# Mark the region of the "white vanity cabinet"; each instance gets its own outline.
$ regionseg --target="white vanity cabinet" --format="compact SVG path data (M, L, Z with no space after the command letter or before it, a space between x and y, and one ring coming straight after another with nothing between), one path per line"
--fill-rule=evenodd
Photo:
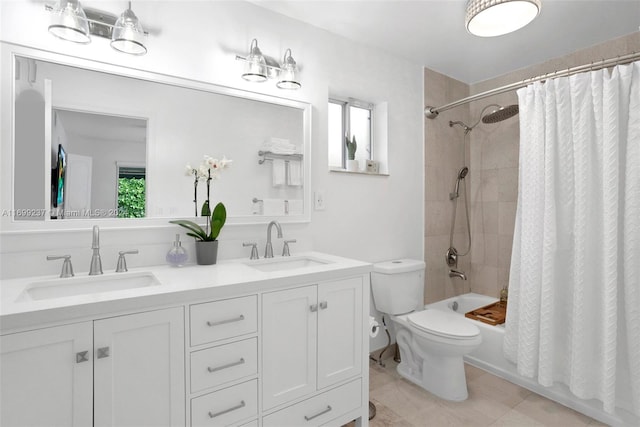
M1 426L122 426L126 425L165 426L176 426L185 424L184 397L184 315L181 307L115 317L6 335L0 338Z
M92 425L93 383L92 354L93 339L92 321L75 324L41 329L31 331L0 336L0 426L72 426L83 427Z
M363 276L330 281L279 291L264 293L262 297L262 381L263 412L303 397L318 395L263 418L263 425L320 425L357 408L361 407L361 378L363 369ZM343 383L354 378L354 382L328 390L333 386ZM338 405L340 401L347 404Z

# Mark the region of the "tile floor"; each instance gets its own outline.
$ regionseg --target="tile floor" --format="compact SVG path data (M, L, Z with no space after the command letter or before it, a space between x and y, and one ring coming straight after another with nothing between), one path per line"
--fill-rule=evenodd
M454 426L506 426L510 427L533 426L566 427L573 426L605 426L595 420L470 365L465 364L469 394L469 398L463 402L450 402L437 397L399 376L396 371L396 363L391 359L385 359L386 368L370 361L370 399L377 407L376 417L369 422L371 427L391 426L395 427Z

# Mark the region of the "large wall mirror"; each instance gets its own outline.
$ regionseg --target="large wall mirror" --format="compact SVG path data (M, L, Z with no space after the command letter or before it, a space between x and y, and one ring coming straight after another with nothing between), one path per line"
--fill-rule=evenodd
M199 168L205 157L232 159L231 167L224 169L210 183L210 203L225 202L230 223L257 223L272 220L309 221L310 120L311 106L306 103L119 67L3 44L3 97L10 96L11 117L10 145L4 138L9 134L3 130L2 156L11 158L11 174L3 173L3 227L22 229L44 223L59 228L61 223L78 225L81 220L126 224L155 219L193 217L206 198L207 190L206 180L197 180L192 171Z

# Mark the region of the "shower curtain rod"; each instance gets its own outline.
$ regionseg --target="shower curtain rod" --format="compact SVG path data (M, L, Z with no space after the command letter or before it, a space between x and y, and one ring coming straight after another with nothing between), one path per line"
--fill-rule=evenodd
M527 79L497 88L476 94L442 106L437 108L429 106L425 107L425 117L432 119L437 117L439 113L474 101L486 98L491 96L508 92L524 87L534 82L546 80L552 78L568 76L585 71L593 71L617 65L630 63L640 59L640 53L632 52L634 53L619 56L605 60L595 61L589 64L573 67Z

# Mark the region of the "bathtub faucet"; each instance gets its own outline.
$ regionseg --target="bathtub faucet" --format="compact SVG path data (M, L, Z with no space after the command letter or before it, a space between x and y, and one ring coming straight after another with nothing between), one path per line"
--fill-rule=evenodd
M462 272L454 269L450 269L449 272L449 276L450 278L457 277L464 280L467 280L467 276Z

